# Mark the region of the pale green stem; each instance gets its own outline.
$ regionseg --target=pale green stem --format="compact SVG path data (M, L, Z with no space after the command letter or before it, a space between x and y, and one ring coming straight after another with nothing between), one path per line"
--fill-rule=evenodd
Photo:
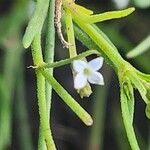
M50 1L47 20L47 31L46 40L45 51L45 55L44 59L46 63L53 63L54 59L54 55L55 41L55 33L54 20L55 4L55 0L50 0ZM51 103L52 89L51 85L49 85L46 81L46 96L47 106L49 117L50 120L50 113ZM52 75L53 73L53 69L51 69L53 68L49 69L50 74Z
M41 70L36 70L37 82L37 93L39 109L40 121L40 125L41 133L44 137L47 147L48 150L56 150L56 148L52 137L50 128L49 123L48 114L46 105L45 88L45 80L43 76L40 71ZM43 63L43 61L41 47L40 35L36 35L34 38L32 45L32 53L34 64L37 65L41 63Z
M93 26L89 24L87 24L81 21L80 19L75 18L74 17L75 21L82 30L87 33L90 38L98 45L101 50L102 53L112 62L113 66L112 66L117 72L122 70L127 63L121 56L110 44L103 36L99 34ZM128 108L128 103L122 97L124 93L121 92L121 100L122 114L126 130L129 141L131 146L133 150L138 150L139 148L135 135L134 130L132 124L130 120L131 119L130 116ZM129 67L128 64L127 66Z
M119 70L120 67L124 66L125 61L117 51L115 50L114 49L104 37L98 33L94 27L92 25L84 23L85 22L80 22L82 21L75 18L76 25L77 23L81 29L88 34L91 39L98 45L101 50L100 52L108 58L109 58L109 59L112 63L115 70Z
M70 44L69 47L70 58L77 56L76 46L75 42L74 27L73 29L72 15L68 9L66 9L65 12L66 12L65 15L66 15L65 17L67 34L69 43ZM86 96L86 97L90 95L92 93L91 88L89 83L87 83L85 87L79 90L78 91L79 95L82 97ZM73 69L72 70L73 77L75 77L75 73ZM83 58L84 61L87 61L85 60L87 59Z
M67 91L57 82L53 76L51 76L49 72L45 70L41 70L41 72L45 78L49 83L50 84L51 84L53 88L62 99L74 112L87 126L89 126L93 124L93 121L90 115L79 105Z
M70 63L72 63L72 61L84 58L90 55L95 54L100 55L100 53L96 50L87 50L87 51L80 54L75 57L74 57L67 59L52 63L45 63L39 66L38 68L53 68L58 67L69 64Z
M131 146L132 150L140 150L140 149L137 142L135 134L132 123L131 118L129 112L127 99L125 94L123 90L123 87L121 87L121 107L123 120L127 134L127 136L129 140L129 142Z
M78 16L70 9L70 11L76 24L86 33L101 50L99 51L106 57L104 58L108 58L112 65L112 66L119 75L119 77L121 73L121 77L122 79L125 75L124 72L127 68L129 71L127 72L135 73L131 71L133 69L131 65L125 61L112 45L100 34L98 32L96 28L94 28L94 26L90 24L88 24L82 21L82 20L83 19ZM127 98L123 90L123 87L121 87L121 101L122 115L126 130L129 141L132 149L135 150L139 150L139 147L136 138L132 123L132 121L129 110L128 105ZM145 93L142 94L142 92L145 92L142 88L141 84L140 90L138 87L140 86L138 85L136 85L142 96L144 98ZM124 80L125 79L121 80L120 84L121 86L123 81L124 83ZM68 8L69 10L69 5L72 3L68 3ZM135 80L132 79L133 82L135 82ZM136 81L138 84L140 81ZM136 79L138 80L138 76ZM68 0L68 2L71 1L69 0Z
M47 20L47 32L46 37L45 52L45 56L44 58L46 63L51 63L53 62L54 54L55 37L54 19L55 6L55 2L54 0L50 0L49 5ZM48 116L49 122L50 120L50 114L51 106L52 94L52 90L51 85L49 85L46 81L45 86L45 90L47 106ZM44 140L44 136L42 139L42 135L43 134L39 133L39 138L40 136L39 140L38 149L40 150L44 150L46 149L46 145L44 144L46 144ZM49 71L52 75L53 73L53 69L49 69Z
M70 12L70 10L69 12L66 8L65 13L66 11L65 16L66 27L68 39L69 45L69 52L70 58L77 56L77 54L75 40L74 32L73 27L72 16Z

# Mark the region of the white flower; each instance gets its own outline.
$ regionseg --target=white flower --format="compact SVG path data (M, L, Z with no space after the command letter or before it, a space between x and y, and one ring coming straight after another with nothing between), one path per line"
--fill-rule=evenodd
M87 83L88 82L92 84L104 85L104 80L102 74L101 74L97 71L102 67L103 63L103 58L101 57L97 57L99 58L96 58L87 63L87 62L81 60L77 60L73 61L73 68L76 73L77 73L74 79L74 88L77 89L81 89L85 87Z
M113 0L116 5L116 6L118 9L122 9L127 7L129 3L129 0Z

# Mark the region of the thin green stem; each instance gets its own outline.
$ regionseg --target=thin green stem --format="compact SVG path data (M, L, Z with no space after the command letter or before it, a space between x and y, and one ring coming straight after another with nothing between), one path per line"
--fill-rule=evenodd
M40 121L40 127L42 135L44 136L47 147L48 150L56 150L56 148L53 140L52 137L49 124L48 114L46 105L45 88L45 80L43 76L40 72L40 70L36 70L37 82L37 93L39 109ZM32 53L34 64L37 65L41 63L43 63L43 61L41 47L40 34L36 35L33 41L32 46Z
M49 2L49 6L47 20L47 32L46 37L45 52L45 56L44 58L46 63L52 63L54 58L54 50L55 40L55 36L54 19L55 6L55 2L54 0L50 0ZM52 90L51 85L49 85L46 81L45 86L45 91L47 106L48 116L49 122L50 120L50 114L51 106L52 94ZM39 138L40 136L39 140L38 147L39 150L43 150L46 149L46 144L44 140L44 136L43 138L42 133L39 133ZM50 74L53 74L53 69L51 69L53 68L49 69Z
M99 34L93 26L89 24L87 24L83 22L80 22L82 21L75 18L75 21L82 30L87 33L92 40L98 45L101 50L100 52L108 58L109 58L109 59L112 63L115 70L118 70L121 66L125 66L123 65L125 61L124 59L123 61L123 59L119 53L115 50L103 36Z
M55 4L55 0L50 0L50 1L47 20L47 31L46 40L45 51L45 55L44 59L46 63L53 63L54 59L54 55L55 41L55 33L54 20ZM49 85L46 81L46 98L47 104L48 114L50 114L51 102L51 98L52 90L51 85ZM53 73L53 69L51 69L53 68L49 69L50 74L52 75Z
M121 87L121 104L122 114L123 120L127 134L128 139L131 146L132 150L140 150L140 149L137 142L135 134L131 120L131 118L129 112L127 99L125 94L123 90L123 87Z
M68 9L65 9L65 15L66 27L68 39L69 43L70 43L69 48L70 58L77 56L76 46L75 42L74 27L73 29L72 15ZM91 88L89 83L87 83L85 87L79 90L78 91L78 92L82 98L85 97L90 97L88 96L92 93ZM72 70L73 78L75 74L74 71L75 70ZM87 59L83 58L84 61L87 61L85 60Z
M39 68L53 68L58 67L69 64L70 63L72 63L72 61L84 58L88 56L93 54L100 55L100 53L96 50L87 50L87 51L80 54L74 57L67 59L52 63L45 63L39 66Z
M65 13L66 11L65 15L66 29L67 31L68 41L70 45L69 46L69 52L70 58L77 56L77 54L75 40L74 32L73 27L72 16L70 12L70 10L69 12L66 8Z
M45 78L49 83L50 84L51 84L53 88L56 92L62 99L74 112L87 126L91 126L93 123L93 121L90 115L79 105L67 91L56 81L54 77L50 75L50 73L46 70L41 70L41 72Z

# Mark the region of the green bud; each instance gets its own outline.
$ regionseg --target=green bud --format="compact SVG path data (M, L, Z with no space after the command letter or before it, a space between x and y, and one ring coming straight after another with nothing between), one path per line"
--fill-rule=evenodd
M85 87L79 90L78 91L79 94L81 98L85 97L89 97L92 93L91 87L89 83L87 83Z

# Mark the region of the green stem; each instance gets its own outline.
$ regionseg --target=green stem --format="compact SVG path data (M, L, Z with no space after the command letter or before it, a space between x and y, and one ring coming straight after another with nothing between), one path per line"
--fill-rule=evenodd
M48 150L56 150L56 148L54 142L52 138L51 132L49 124L48 115L46 104L45 89L45 80L43 76L40 72L40 70L36 70L37 82L37 93L39 109L40 121L40 127L42 135L44 136L47 147ZM40 36L39 34L35 36L32 45L32 53L34 64L37 65L41 63L43 63L42 53L41 48Z
M41 70L41 72L45 78L49 83L50 84L51 84L53 88L62 99L75 113L87 126L91 126L93 123L93 121L90 115L79 105L67 91L57 82L53 76L51 76L49 72L45 70Z
M54 20L55 4L55 0L50 0L50 1L47 20L47 31L46 40L45 51L45 55L44 59L46 63L53 63L54 59L54 55L55 41L55 33ZM48 114L50 114L51 102L52 87L46 82L46 98L47 104ZM51 69L53 68L49 69L50 74L52 75L53 73L53 69ZM50 115L49 116L50 118Z
M100 52L104 54L102 55L105 55L105 57L109 58L109 59L112 63L115 70L118 71L119 68L124 65L125 61L121 56L114 48L102 35L97 32L97 31L93 26L93 25L87 23L82 20L82 18L77 15L75 10L73 6L74 6L74 3L70 0L64 0L63 4L65 9L68 9L66 10L70 11L71 15L72 15L73 19L78 26L86 33L88 34L88 35L95 43L101 50Z
M54 50L55 40L55 36L54 19L55 6L55 2L54 0L50 0L49 5L47 20L47 32L46 36L45 53L45 62L48 63L52 63L54 58ZM47 105L48 117L49 122L50 120L50 114L51 106L52 94L52 90L51 85L49 85L46 81L45 86L45 92ZM44 137L42 137L42 133L39 133L39 138L40 136L39 141L38 148L39 150L43 150L46 149L46 144L44 140ZM50 74L53 74L53 69L51 69L53 68L49 69Z
M65 13L66 11L65 15L66 29L67 31L68 41L70 45L69 46L69 52L70 58L77 56L76 46L75 42L74 33L73 27L72 16L70 12L70 10L69 12L66 8Z
M58 67L69 64L70 63L72 63L72 61L84 58L90 55L95 54L100 55L99 51L98 53L97 50L87 50L87 51L80 54L75 57L74 57L67 59L52 63L45 63L39 66L39 68L53 68Z
M122 114L123 120L127 134L128 139L131 146L132 150L140 150L140 149L137 142L135 134L131 120L131 118L129 112L127 99L125 94L123 90L123 87L121 87L121 104Z
M112 63L115 70L119 70L120 67L124 65L125 61L121 56L108 42L104 37L97 32L97 31L92 25L84 23L82 21L75 18L75 21L82 30L87 33L92 40L98 45L101 50L100 52L108 58L109 58L109 59Z

